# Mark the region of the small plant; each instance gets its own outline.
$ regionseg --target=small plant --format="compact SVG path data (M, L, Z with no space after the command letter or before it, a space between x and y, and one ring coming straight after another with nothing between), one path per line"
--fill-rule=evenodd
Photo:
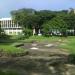
M28 29L25 28L23 31L25 38L27 38L31 36L32 34L32 30Z

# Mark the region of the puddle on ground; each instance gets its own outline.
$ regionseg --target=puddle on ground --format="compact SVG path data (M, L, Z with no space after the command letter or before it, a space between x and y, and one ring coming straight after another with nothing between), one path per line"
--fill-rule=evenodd
M36 50L40 48L33 47L29 49L33 49Z
M45 45L47 47L51 47L55 45L53 44L49 44Z

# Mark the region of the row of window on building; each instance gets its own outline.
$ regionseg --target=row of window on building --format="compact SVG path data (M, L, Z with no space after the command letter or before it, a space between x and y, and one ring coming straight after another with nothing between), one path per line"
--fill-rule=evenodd
M22 32L18 32L14 31L14 32L11 31L7 34L12 35L20 35L21 33Z
M1 28L19 28L21 27L17 24L15 24L13 20L5 20L0 22L1 24Z
M17 35L22 33L22 27L17 24L19 23L15 23L12 19L13 18L1 18L0 21L1 28L3 29L6 34L11 35Z

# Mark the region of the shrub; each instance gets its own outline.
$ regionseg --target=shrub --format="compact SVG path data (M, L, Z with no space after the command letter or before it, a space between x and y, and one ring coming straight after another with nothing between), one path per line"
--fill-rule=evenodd
M26 29L23 29L23 33L26 38L30 37L32 34L32 30L28 29L24 28Z

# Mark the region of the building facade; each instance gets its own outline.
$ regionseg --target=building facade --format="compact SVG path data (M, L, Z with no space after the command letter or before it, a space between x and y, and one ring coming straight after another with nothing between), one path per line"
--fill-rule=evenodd
M18 35L22 33L22 27L15 23L14 22L12 19L13 18L1 18L0 21L1 29L4 30L5 34L10 35Z

